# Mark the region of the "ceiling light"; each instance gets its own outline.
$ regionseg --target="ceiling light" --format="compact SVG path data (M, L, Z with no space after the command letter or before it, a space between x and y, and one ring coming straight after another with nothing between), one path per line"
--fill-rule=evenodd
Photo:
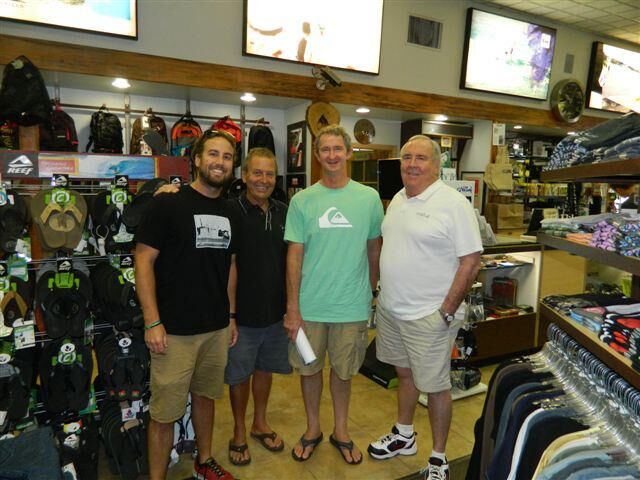
M131 86L128 80L124 78L117 78L112 82L112 86L117 87L115 88L126 89L131 87Z
M252 102L256 101L256 97L251 93L247 93L249 92L246 93L240 97L241 100L247 102Z
M360 107L356 109L356 112L361 114L365 114L370 112L370 109L365 107Z
M520 129L522 129L522 125L515 125L514 124L513 129L519 130Z
M567 132L567 134L568 135L572 136L577 134L578 133L574 131L571 131Z
M435 118L436 121L444 121L448 120L448 116L440 114L441 115L437 115Z

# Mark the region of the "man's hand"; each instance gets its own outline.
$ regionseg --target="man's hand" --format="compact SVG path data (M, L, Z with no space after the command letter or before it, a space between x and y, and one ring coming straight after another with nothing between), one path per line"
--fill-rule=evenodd
M152 353L164 354L168 345L166 331L163 325L160 324L148 330L146 330L144 334L145 342Z
M298 331L304 324L303 320L299 311L299 310L286 309L288 310L284 318L284 327L287 332L287 335L292 342L295 342L297 335Z
M163 185L154 192L153 196L156 196L160 194L167 193L171 193L173 194L179 192L180 188L176 185L168 183L168 184Z
M233 347L237 342L239 334L239 333L235 319L230 319L230 325L229 323L230 333L230 338L229 347Z

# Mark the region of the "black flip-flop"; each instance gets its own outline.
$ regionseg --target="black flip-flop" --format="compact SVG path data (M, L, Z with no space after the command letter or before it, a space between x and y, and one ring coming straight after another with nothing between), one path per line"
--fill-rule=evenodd
M353 461L353 452L354 444L352 440L345 442L339 441L334 438L333 434L331 434L329 440L332 445L339 451L342 457L347 464L354 465L361 464L363 457L362 452L359 461ZM343 450L344 449L348 450L351 456L351 461L348 460Z
M228 450L229 448L229 460L233 465L240 466L248 465L251 461L250 455L248 459L236 460L232 457L231 452L235 452L243 455L246 450L247 452L248 446L246 443L239 445L234 445L230 439Z
M297 456L294 449L291 451L293 459L297 461L302 462L306 461L310 459L319 443L323 440L323 433L321 432L319 436L314 439L308 440L304 438L304 435L300 437L300 442L303 448L302 453L303 454L308 446L312 446L313 448L309 453L308 457Z
M282 441L277 445L270 446L265 440L268 439L272 440L274 443L277 436L276 432L272 432L268 433L259 433L261 434L251 432L250 436L255 439L261 443L263 447L272 452L281 452L284 448L284 441Z

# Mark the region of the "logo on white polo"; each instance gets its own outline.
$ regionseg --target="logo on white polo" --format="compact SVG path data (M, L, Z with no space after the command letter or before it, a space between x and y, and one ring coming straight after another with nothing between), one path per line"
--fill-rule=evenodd
M352 224L348 220L336 207L329 207L319 219L319 228L352 228Z

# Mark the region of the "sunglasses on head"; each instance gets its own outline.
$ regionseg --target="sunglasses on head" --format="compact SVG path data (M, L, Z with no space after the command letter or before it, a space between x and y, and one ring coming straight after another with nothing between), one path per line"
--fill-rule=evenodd
M234 136L230 133L226 131L222 130L208 129L203 133L203 137L209 139L219 137L223 137L231 142L235 147L236 141Z

